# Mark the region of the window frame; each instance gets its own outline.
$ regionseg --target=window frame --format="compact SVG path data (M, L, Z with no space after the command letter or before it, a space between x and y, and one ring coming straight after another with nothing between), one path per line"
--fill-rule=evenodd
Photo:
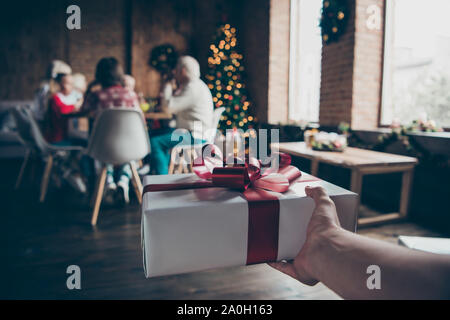
M377 114L378 120L378 127L381 128L389 128L390 126L382 123L383 102L384 86L385 65L386 49L386 43L387 15L387 0L383 0L383 29L382 46L381 69L381 80L379 97L378 116Z
M292 104L291 93L292 86L291 81L291 77L293 72L293 68L291 62L293 57L292 50L293 52L292 45L292 39L291 41L292 33L292 28L294 23L293 19L293 2L296 1L297 3L295 4L296 8L299 8L300 2L305 0L290 0L289 19L289 64L288 87L288 93L287 118L288 122L296 122L300 121L291 118L291 108ZM320 99L320 95L322 87L321 77L320 75L319 82L319 96L318 111L317 120L312 121L308 120L304 120L309 124L318 125L320 124L320 106L321 108ZM321 55L320 60L320 73L322 74L323 70L322 65L323 63ZM298 16L297 24L300 20L300 17ZM296 32L300 29L297 25ZM300 45L296 44L296 48ZM321 52L323 49L323 42L322 47ZM300 40L296 40L297 42ZM322 3L323 6L323 0Z
M387 51L386 48L386 35L388 31L387 28L388 1L389 0L383 0L383 35L382 46L381 69L381 80L379 100L378 113L378 128L390 128L390 125L386 124L382 124L383 101L384 87L385 63ZM450 127L441 127L446 132L450 132Z

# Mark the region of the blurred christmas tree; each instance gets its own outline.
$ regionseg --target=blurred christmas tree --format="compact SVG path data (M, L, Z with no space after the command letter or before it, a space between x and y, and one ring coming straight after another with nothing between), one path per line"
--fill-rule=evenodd
M243 55L237 52L237 48L236 29L228 24L224 24L219 27L210 46L210 55L208 58L208 71L206 77L206 81L213 97L215 108L226 107L219 124L219 128L223 133L227 129L237 128L245 131L249 128L253 127L254 118L247 113L250 106L247 96L245 85L242 80L242 75L244 68L242 64Z

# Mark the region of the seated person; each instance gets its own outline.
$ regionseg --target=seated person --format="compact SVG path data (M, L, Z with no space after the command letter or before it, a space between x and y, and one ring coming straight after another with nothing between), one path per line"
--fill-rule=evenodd
M136 81L134 77L130 75L126 74L125 76L124 74L124 87L136 93L135 89L136 83ZM146 102L144 98L142 93L139 93L138 96L138 101L140 106L144 103Z
M126 74L125 76L124 74L124 84L125 88L127 88L132 91L135 92L136 81L134 77L130 75ZM138 97L138 99L140 106L145 103L146 103L146 101L144 97L142 92L139 92Z
M78 141L69 138L68 129L70 119L64 116L78 110L83 102L83 97L81 93L74 89L73 78L71 74L58 74L55 79L58 86L58 91L54 94L50 98L46 124L46 138L49 143L60 146L67 146L79 144L84 145L82 141ZM70 162L60 164L59 169L62 177L73 187L81 193L86 193L86 186L81 176L79 166L85 166L85 162L80 160L80 154L77 153L75 157L70 157Z
M83 144L87 145L88 134L86 130L88 126L87 123L87 119L80 119L75 117L69 121L69 135L72 141L74 139L83 141ZM74 91L78 92L84 96L87 89L87 85L86 78L83 74L79 73L72 73Z
M47 115L49 103L49 101L53 94L57 92L58 84L57 86L56 79L59 74L71 74L72 72L71 67L63 61L57 60L53 60L47 69L45 79L41 82L39 87L35 93L33 106L33 110L34 116L40 125L43 123Z
M189 56L183 56L179 58L175 71L174 77L176 82L177 89L174 93L174 88L175 84L171 81L167 82L163 87L161 99L162 110L175 115L178 129L186 129L187 131L184 137L179 137L183 143L197 144L206 142L203 136L204 131L208 130L211 123L213 114L213 102L211 93L208 87L200 78L200 68L198 62L193 58ZM168 132L155 136L151 136L150 140L151 144L151 165L156 174L167 174L170 160L170 149L179 144L180 140L172 140L173 129Z
M73 144L69 141L68 134L69 119L63 116L63 115L71 113L79 109L83 102L83 98L81 93L73 89L73 77L69 74L60 74L55 78L59 86L59 91L52 96L49 102L48 119L47 123L46 138L50 143L60 145L70 145Z
M130 75L126 74L125 76L124 74L124 87L134 92L135 90L135 86L136 82L134 78Z
M125 87L123 70L117 59L113 57L107 57L100 60L96 68L95 79L88 87L85 102L82 107L82 113L86 113L91 117L96 117L101 110L110 108L121 107L127 107L135 109L142 113L139 105L137 96L135 92ZM129 183L131 176L131 167L126 163L125 165L117 166L107 165L107 188L106 193L108 202L112 202L112 198L116 195L120 197L121 202L129 203ZM96 90L92 89L97 86L101 86Z
M74 89L79 92L83 94L86 92L87 88L86 78L83 74L79 73L75 73L72 75L73 79Z

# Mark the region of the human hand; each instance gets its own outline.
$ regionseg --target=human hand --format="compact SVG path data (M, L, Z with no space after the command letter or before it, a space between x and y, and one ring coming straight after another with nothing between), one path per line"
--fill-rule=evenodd
M89 93L97 91L100 89L100 85L98 81L96 80L94 80L88 84L85 94L86 97Z
M298 254L292 262L279 262L269 263L270 266L290 276L307 285L315 285L318 281L314 276L314 272L309 263L313 256L320 248L321 239L328 237L333 230L340 229L340 225L337 214L335 205L322 187L308 187L305 188L306 195L314 200L315 204L315 208L308 226L306 240L304 245Z
M75 104L75 109L78 111L81 107L83 105L84 99L81 97Z

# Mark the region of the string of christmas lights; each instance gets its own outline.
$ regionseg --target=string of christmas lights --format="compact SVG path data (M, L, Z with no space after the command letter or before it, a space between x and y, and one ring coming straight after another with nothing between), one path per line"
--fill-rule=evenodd
M348 7L347 0L324 0L323 3L322 14L320 24L322 32L322 38L324 43L327 44L338 40L343 33L344 33L346 28L349 11Z
M228 24L224 24L219 27L210 47L210 54L208 58L208 71L206 77L206 82L212 94L215 108L226 107L219 124L219 129L224 132L227 129L237 128L245 131L249 128L252 128L255 120L253 116L248 115L249 108L251 104L248 100L245 85L242 79L242 74L244 70L242 63L243 55L238 53L237 46L236 29Z

